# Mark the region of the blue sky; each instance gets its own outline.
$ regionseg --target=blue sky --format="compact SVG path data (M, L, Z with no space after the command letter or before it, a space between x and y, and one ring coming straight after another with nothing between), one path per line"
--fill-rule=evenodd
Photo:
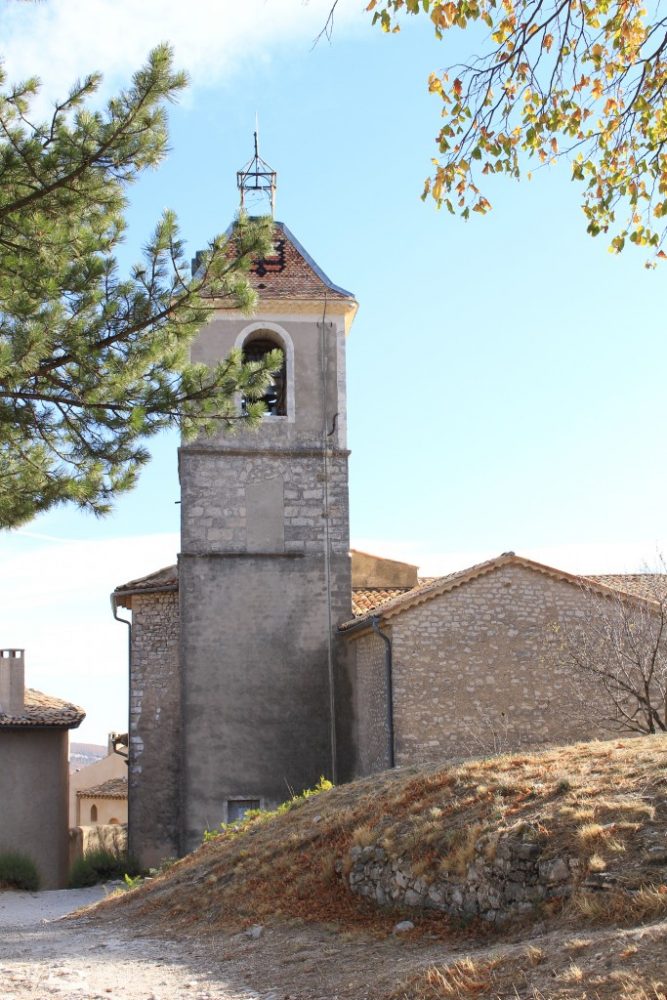
M396 37L372 29L361 0L341 0L333 41L311 45L328 9L328 0L243 0L195 0L189 5L153 0L47 0L41 5L2 5L0 44L11 80L37 73L44 81L43 109L79 75L96 69L105 72L104 97L122 86L153 44L170 40L193 82L171 114L171 152L165 163L132 188L128 236L120 258L126 266L135 259L161 210L174 208L192 254L229 223L238 205L234 173L251 155L255 114L259 115L261 153L278 172L277 214L334 281L355 293L361 306L348 343L352 544L416 562L431 576L510 549L577 572L634 571L666 549L663 385L665 369L664 270L646 271L640 251L611 256L603 239L590 240L566 164L535 171L531 183L496 179L484 192L495 208L489 216L465 223L419 200L439 124L439 102L426 91L428 73L462 57L466 36L439 44L420 20ZM126 726L126 630L111 619L108 596L115 585L173 561L179 545L175 437L153 443L154 459L135 493L121 500L112 516L102 521L63 509L41 517L20 531L0 535L4 570L0 608L2 645L26 646L28 682L37 688L80 702L90 713L80 737L101 742L107 730Z

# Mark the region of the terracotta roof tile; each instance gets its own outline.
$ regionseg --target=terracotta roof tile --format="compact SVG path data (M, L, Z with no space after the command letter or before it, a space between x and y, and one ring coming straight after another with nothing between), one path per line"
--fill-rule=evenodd
M446 592L502 565L511 564L527 567L550 576L577 584L591 582L598 590L615 591L643 600L657 600L656 594L662 592L667 598L667 574L625 574L594 576L579 576L518 556L511 551L500 556L439 578L432 578L411 589L399 593L372 608L356 613L356 617L340 625L340 630L345 632L371 618L374 610L381 608L382 614L391 616L415 605Z
M0 713L0 727L11 728L27 728L31 727L38 728L48 727L59 728L77 728L86 716L84 710L68 702L42 693L33 689L25 689L24 710L22 716L12 716Z
M176 564L161 569L145 576L128 582L115 588L113 596L118 598L147 591L170 591L178 589L178 568Z
M631 595L658 602L667 598L667 574L657 573L643 573L638 574L594 575L586 578L595 582Z
M274 221L273 249L267 257L254 263L248 275L251 285L259 294L260 299L274 300L287 299L307 300L328 298L355 302L354 295L333 283L306 251L296 238L282 222ZM234 225L227 230L230 249L228 254L233 255L233 241ZM199 258L199 254L193 261L193 271L197 269Z
M119 799L127 798L128 794L128 783L127 778L112 778L95 787L79 789L76 793L78 797L112 798Z
M394 588L390 589L380 588L365 588L352 590L352 609L355 616L364 614L371 611L391 599L402 595L410 591L411 588Z

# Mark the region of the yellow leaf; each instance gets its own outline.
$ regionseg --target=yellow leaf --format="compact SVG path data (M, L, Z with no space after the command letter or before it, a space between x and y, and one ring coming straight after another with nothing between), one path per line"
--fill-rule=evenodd
M553 35L549 34L546 34L543 39L542 43L542 47L547 50L547 53L551 49L553 42Z
M596 99L601 97L603 93L603 85L601 79L595 79L591 88L593 97L597 98Z
M434 93L438 93L442 94L442 82L438 76L434 73L432 73L429 78L428 86L429 92Z

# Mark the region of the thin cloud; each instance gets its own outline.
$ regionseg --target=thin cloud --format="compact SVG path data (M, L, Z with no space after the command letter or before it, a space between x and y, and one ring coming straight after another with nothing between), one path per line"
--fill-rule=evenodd
M144 61L149 50L164 41L173 45L177 65L188 71L193 88L217 86L239 71L250 74L257 62L269 59L272 51L287 43L301 46L305 57L326 20L332 0L243 0L196 0L188 4L166 0L51 0L47 4L3 5L0 50L8 77L13 82L37 75L42 83L42 99L48 103L65 95L76 78L98 70L104 74L103 97L118 89ZM341 35L355 25L367 23L360 0L341 0L336 11L336 31Z

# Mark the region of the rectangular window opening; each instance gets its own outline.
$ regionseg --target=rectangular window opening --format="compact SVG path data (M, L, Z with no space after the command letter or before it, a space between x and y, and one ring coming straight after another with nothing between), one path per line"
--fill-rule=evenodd
M237 822L243 819L247 812L260 809L260 799L231 799L227 801L227 823Z

